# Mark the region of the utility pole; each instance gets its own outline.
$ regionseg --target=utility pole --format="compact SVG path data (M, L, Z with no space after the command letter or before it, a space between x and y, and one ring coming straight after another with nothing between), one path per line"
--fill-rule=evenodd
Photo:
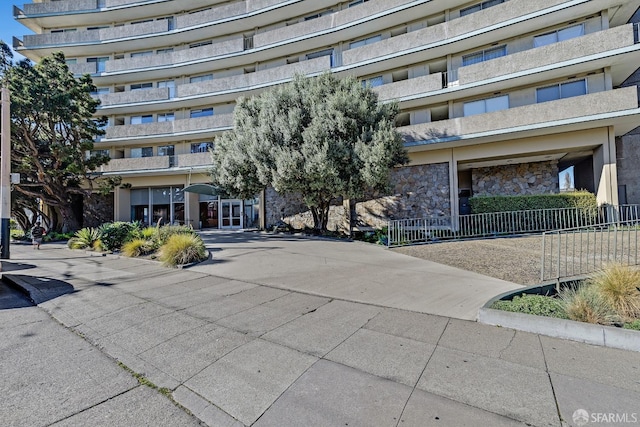
M1 87L1 119L0 160L0 259L10 259L10 253L9 247L10 241L10 225L11 203L11 185L10 181L11 165L11 148L10 107L10 93L9 88Z

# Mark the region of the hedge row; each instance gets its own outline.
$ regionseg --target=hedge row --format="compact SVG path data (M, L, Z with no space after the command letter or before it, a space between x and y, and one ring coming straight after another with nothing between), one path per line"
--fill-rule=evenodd
M573 208L581 208L586 210L597 209L597 201L595 195L587 191L576 191L576 192L553 194L529 195L505 196L474 196L469 199L471 210L473 214L484 213L514 211L542 209Z

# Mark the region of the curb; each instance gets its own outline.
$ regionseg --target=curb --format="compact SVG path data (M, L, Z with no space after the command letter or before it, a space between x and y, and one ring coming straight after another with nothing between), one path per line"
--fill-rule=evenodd
M640 352L640 332L613 327L542 316L511 312L483 307L478 312L478 322L547 336L581 342L606 347Z
M47 300L39 289L31 285L27 282L19 278L14 275L8 274L1 274L1 281L6 284L10 287L20 292L26 296L32 303L36 305Z

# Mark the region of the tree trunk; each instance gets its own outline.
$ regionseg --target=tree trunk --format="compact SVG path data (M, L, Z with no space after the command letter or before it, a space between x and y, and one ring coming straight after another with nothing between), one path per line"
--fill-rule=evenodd
M80 223L75 216L73 209L69 206L59 206L58 209L62 222L61 224L57 224L56 228L63 232L76 231L80 229Z

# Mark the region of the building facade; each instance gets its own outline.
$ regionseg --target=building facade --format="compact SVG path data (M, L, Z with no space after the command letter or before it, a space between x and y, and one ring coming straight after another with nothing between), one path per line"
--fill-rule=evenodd
M363 0L352 1L236 0L41 0L13 8L15 18L35 33L14 39L14 49L34 61L62 49L74 74L91 73L101 102L99 114L110 117L105 136L96 142L96 150L107 150L112 160L99 172L123 177L123 184L113 192L113 219L182 222L198 227L233 228L271 225L283 217L297 226L308 224L310 217L298 199L268 190L254 200L237 200L183 190L195 184L208 182L209 150L217 133L232 129L234 102L240 95L250 96L290 80L296 72L311 76L329 71L339 76L353 75L374 88L382 102L397 101L400 108L396 123L410 153L411 164L393 171L393 191L351 204L337 201L331 227L339 228L344 217L356 214L358 222L378 226L390 218L439 215L455 217L464 212L469 195L536 194L560 191L560 174L571 171L573 186L593 191L600 203L636 202L629 195L640 198L640 181L637 177L638 138L627 135L640 124L639 94L636 68L640 62L638 28L640 0L489 0L475 3L465 0Z

